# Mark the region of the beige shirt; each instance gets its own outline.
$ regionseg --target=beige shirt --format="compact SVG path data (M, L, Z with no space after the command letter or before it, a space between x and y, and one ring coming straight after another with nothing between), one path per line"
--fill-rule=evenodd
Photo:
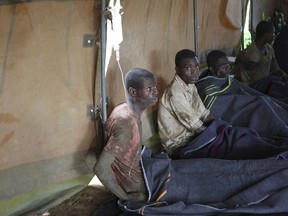
M206 109L198 93L196 86L193 84L188 85L176 74L174 78L170 84L166 88L160 101L158 111L158 119L159 135L163 146L169 155L178 147L186 145L189 140L196 135L195 130L202 126L204 120L211 112L207 109Z

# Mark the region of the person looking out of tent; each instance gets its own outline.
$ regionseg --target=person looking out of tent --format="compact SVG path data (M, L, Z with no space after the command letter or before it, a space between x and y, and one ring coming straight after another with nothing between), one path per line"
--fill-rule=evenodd
M105 137L107 143L99 157L95 165L94 170L95 173L104 186L120 199L127 200L138 200L144 201L147 197L147 193L141 168L140 161L142 146L142 136L141 115L146 108L150 106L155 105L158 100L157 82L152 73L142 68L134 68L127 73L125 77L125 85L127 93L127 101L115 107L108 119L105 128Z
M274 54L274 50L271 44L274 38L274 34L275 28L272 22L262 21L257 25L256 32L256 39L250 46L243 50L237 55L234 67L235 73L235 78L241 82L265 94L282 101L283 102L288 103L288 75L282 70L280 68Z
M275 35L275 28L272 22L262 21L257 24L256 30L256 37L254 41L245 49L239 52L236 58L234 67L235 69L235 78L243 83L252 87L254 86L256 82L271 75L281 77L288 80L288 75L280 69L276 59L272 45Z

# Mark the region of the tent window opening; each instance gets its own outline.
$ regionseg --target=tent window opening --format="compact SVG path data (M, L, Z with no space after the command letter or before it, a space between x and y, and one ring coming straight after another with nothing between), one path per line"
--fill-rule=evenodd
M249 0L247 4L247 11L245 16L244 33L244 47L243 47L244 49L248 47L251 44L252 40L251 32L249 32L253 30L249 28L251 28L249 24L250 24L250 12L251 8L250 5L251 1Z

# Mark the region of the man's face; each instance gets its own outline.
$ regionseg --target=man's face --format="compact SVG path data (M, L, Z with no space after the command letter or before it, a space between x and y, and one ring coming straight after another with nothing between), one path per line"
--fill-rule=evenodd
M230 65L227 57L221 57L223 58L219 58L216 62L215 66L213 67L212 71L214 75L215 76L219 77L224 78L231 73L231 67Z
M198 58L196 57L192 58L185 58L180 62L180 66L176 66L176 72L183 81L187 84L194 84L198 81L199 77L199 67Z
M156 104L158 100L158 96L157 83L155 79L149 79L139 85L139 86L137 90L137 99L142 105L146 107L151 106Z

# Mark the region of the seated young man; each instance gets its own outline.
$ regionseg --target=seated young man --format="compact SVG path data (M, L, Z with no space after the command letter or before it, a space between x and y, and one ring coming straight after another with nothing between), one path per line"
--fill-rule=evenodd
M199 76L198 58L192 50L185 49L178 52L175 57L175 69L176 73L174 78L170 84L166 88L161 99L158 109L158 119L159 135L164 149L170 154L178 147L186 145L194 137L206 129L205 123L206 123L213 119L208 109L206 109L197 91L195 84L198 80Z
M265 158L288 150L288 136L280 131L288 131L284 122L281 130L272 137L261 136L258 131L247 126L234 124L232 125L227 122L220 119L214 119L202 101L195 85L198 79L199 73L197 57L193 51L185 49L178 52L175 57L175 66L176 74L173 80L166 88L159 103L158 116L158 120L159 134L163 147L172 158L198 158L202 157L225 159L254 159ZM265 124L269 117L261 118L257 124L260 126L262 120ZM243 109L242 103L238 107L234 107L235 111ZM225 101L221 105L221 110L226 110ZM265 101L260 102L269 109ZM287 113L287 110L283 110L283 114ZM258 100L254 105L260 104ZM218 90L223 93L223 88ZM212 77L210 79L214 80L216 78ZM268 110L264 111L267 115ZM247 114L248 118L252 115ZM233 79L228 77L225 79Z
M273 23L266 21L262 21L257 24L256 30L256 36L255 40L245 49L239 52L236 58L234 67L235 69L235 78L248 86L252 87L260 80L271 75L281 77L288 80L288 76L285 72L280 69L277 61L275 57L275 53L272 45L270 44L273 42L275 34L275 28Z
M138 68L134 68L127 73L125 77L125 82L128 100L126 102L115 107L108 119L105 128L105 136L107 144L98 159L94 168L94 172L106 188L119 198L123 200L138 200L144 201L147 197L147 193L141 168L140 161L142 146L141 139L142 135L141 120L141 115L146 108L150 106L155 105L158 99L157 83L152 73L144 69Z
M199 79L203 78L207 76L213 76L217 77L224 78L228 75L231 75L232 72L230 63L229 62L226 53L220 50L212 50L207 56L207 60L206 60L208 68L208 69L202 72L199 78Z

